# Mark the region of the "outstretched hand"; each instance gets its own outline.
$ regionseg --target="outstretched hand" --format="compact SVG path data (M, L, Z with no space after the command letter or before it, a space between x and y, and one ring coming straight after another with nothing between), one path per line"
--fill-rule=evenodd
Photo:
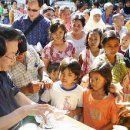
M47 113L45 112L52 113L54 111L54 107L47 104L33 104L24 106L23 107L27 115L31 115L34 116L39 115L43 116Z

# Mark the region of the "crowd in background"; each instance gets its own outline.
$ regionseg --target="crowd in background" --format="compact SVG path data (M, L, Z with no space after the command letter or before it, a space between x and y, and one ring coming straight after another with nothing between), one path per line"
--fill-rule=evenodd
M28 0L26 5L21 4L18 8L16 0L12 2L10 8L5 2L0 2L0 20L2 24L6 24L16 29L20 30L21 40L19 40L18 49L16 59L16 61L8 71L14 84L29 98L35 102L44 103L49 103L59 109L70 110L68 115L98 130L107 130L112 129L112 125L116 124L120 124L130 128L130 114L125 112L129 111L130 107L123 108L124 111L119 113L119 108L124 102L126 106L130 104L130 30L130 0L125 0L125 2L111 3L112 2L101 3L98 1L93 2L91 6L87 3L77 0L75 4L77 8L74 12L68 6L48 6L44 4L39 0ZM37 83L40 87L36 87ZM51 82L54 85L50 86ZM5 36L2 33L0 35ZM123 118L127 116L127 119Z

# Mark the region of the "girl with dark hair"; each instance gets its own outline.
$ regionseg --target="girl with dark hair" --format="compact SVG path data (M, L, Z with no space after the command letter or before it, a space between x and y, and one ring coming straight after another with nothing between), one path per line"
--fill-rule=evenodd
M123 55L120 53L118 53L119 48L120 44L120 38L119 36L115 31L111 30L110 31L106 31L104 34L104 37L102 43L105 53L104 53L97 57L96 58L93 64L94 65L98 64L100 62L104 63L104 62L109 64L112 70L112 79L113 77L112 83L119 83L121 82L123 78L125 73L126 73L126 69L123 59Z
M47 102L51 102L51 104L59 109L64 110L70 111L69 112L69 116L73 117L74 118L79 119L76 117L82 113L80 113L80 109L78 109L78 107L82 107L82 102L83 88L79 85L77 83L79 79L80 75L81 67L77 60L73 58L68 58L70 57L63 59L60 64L59 69L59 81L55 82L52 87L51 89L44 91L44 92L41 97L41 100L47 103Z
M83 111L84 123L89 126L98 130L100 129L105 130L112 129L114 124L116 124L118 121L118 113L117 108L115 103L115 99L113 95L111 94L110 94L109 90L112 79L111 69L109 65L110 64L103 63L105 64L99 63L96 67L92 68L92 69L89 74L89 89L88 89L84 92L83 99Z
M90 69L91 66L94 61L95 58L99 55L103 53L103 49L100 48L102 48L101 44L102 36L102 32L101 30L97 28L97 29L92 30L94 31L89 31L86 37L86 49L85 49L80 53L79 57L79 61L82 67L81 68L82 72L81 73L81 77L84 76L84 75L89 73Z
M43 61L45 65L46 69L47 69L49 64L52 63L60 63L60 61L66 57L76 57L76 50L72 43L65 40L65 35L67 31L64 22L59 19L53 19L50 28L51 38L52 36L52 41L49 42L44 48L42 54Z

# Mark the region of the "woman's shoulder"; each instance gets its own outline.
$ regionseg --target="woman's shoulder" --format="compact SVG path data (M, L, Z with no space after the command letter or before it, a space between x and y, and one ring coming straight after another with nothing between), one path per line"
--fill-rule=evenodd
M116 99L114 95L110 93L105 97L104 96L104 101L105 101L109 104L110 103L111 104L115 104L115 99Z

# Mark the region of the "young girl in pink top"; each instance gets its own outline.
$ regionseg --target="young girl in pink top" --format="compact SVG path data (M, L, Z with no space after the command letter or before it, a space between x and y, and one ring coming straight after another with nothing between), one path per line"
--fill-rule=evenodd
M118 114L114 96L109 93L109 88L112 80L112 76L111 71L109 64L103 63L105 64L101 64L99 63L96 67L91 70L89 74L89 89L88 89L84 92L83 99L83 111L84 123L89 126L96 129L97 130L108 130L112 129L113 125L117 123L118 121Z
M67 30L63 21L59 19L54 19L54 21L53 19L50 27L50 31L52 39L44 48L42 52L42 55L43 61L45 65L46 69L47 69L49 64L52 63L60 63L60 61L64 59L66 57L73 57L73 58L77 57L76 54L76 50L74 46L70 41L66 41L65 39L65 35L67 31Z

